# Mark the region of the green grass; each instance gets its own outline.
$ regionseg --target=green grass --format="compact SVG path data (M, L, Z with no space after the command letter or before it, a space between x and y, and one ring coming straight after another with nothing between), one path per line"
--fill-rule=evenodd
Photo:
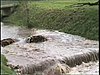
M8 62L5 56L3 55L1 55L1 75L16 75L16 73L14 71L7 67L7 62Z
M29 9L29 11L30 11L28 15L29 17L29 23L26 22L26 19L27 17L25 13L25 9L24 6L21 6L18 10L20 11L17 11L9 17L4 19L5 22L9 22L15 25L25 26L28 27L42 29L56 30L67 33L75 35L77 35L90 39L95 40L99 40L99 13L98 9L99 10L97 5L95 6L90 6L86 5L88 6L78 7L71 7L70 5L76 4L80 2L80 3L85 2L95 2L98 0L61 0L63 1L59 0L52 0L48 1L34 1L30 3L32 4L28 5ZM8 68L6 64L7 64L7 61L5 57L3 56L2 55L1 60L2 58L1 63L2 61L1 66L1 71L3 74L7 73L9 75L15 75L15 72Z
M71 3L73 2L66 2L68 1L61 2L57 2L59 1L55 2L49 1L50 2L46 2L42 1L44 2L33 2L32 5L38 5L36 6L41 8L48 9L62 9L66 6L72 5L74 3L76 2Z
M33 5L36 5L41 8L48 9L62 9L67 6L73 5L74 4L79 3L92 2L96 2L98 0L48 0L46 1L36 1L32 3L31 1L32 6Z
M5 20L8 21L16 25L27 26L25 27L30 26L32 29L32 27L42 29L46 29L62 31L63 32L72 34L77 35L90 39L94 40L98 40L99 34L99 18L98 5L94 6L88 6L88 5L81 7L71 7L70 5L76 4L80 2L80 3L85 2L96 2L97 0L67 0L60 1L56 0L57 1L36 1L30 2L32 3L28 5L29 7L29 11L30 11L28 15L30 17L28 18L29 22L27 25L26 21L27 16L26 16L25 12L23 5L20 10L21 11L18 11L13 14L7 19Z

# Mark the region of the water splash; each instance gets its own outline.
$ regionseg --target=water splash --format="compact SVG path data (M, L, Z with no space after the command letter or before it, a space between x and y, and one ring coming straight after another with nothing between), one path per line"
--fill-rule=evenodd
M75 67L76 65L80 65L84 62L87 63L91 61L95 61L95 63L98 59L99 61L99 57L98 53L100 52L96 51L88 51L90 52L82 53L83 54L80 53L79 55L69 56L71 57L66 57L63 59L59 61L62 63L64 63L71 67Z
M69 67L73 67L77 65L81 65L82 63L83 62L88 63L90 61L95 61L99 60L98 41L97 43L97 41L95 42L91 41L86 44L86 39L79 36L72 35L70 34L66 34L61 32L55 31L54 32L45 30L38 30L35 32L37 33L32 35L42 35L44 36L49 40L43 43L42 43L34 44L36 43L28 44L24 43L24 44L21 42L13 44L4 48L4 49L8 51L7 55L6 53L5 55L10 62L10 64L11 64L16 67L15 63L16 64L18 64L20 69L21 70L19 70L21 74L26 75L24 74L28 75L26 74L32 74L38 71L44 71L46 69L51 68L49 67L53 66L58 63L58 60L60 64L65 64L69 66ZM22 59L23 61L25 63L22 63ZM22 40L24 41L23 38ZM26 64L28 65L23 65ZM36 51L37 50L39 51ZM51 60L52 59L54 60Z

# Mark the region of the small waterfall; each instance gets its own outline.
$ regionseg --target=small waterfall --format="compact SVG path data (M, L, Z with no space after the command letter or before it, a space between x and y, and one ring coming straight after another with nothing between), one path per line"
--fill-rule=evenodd
M56 60L54 59L50 60L52 59L49 59L40 63L34 64L29 64L25 66L18 66L17 68L17 72L21 74L19 75L32 75L36 72L38 72L36 71L42 72L47 69L53 66L59 62L60 64L64 64L69 66L71 69L71 67L75 67L77 65L81 65L83 61L84 62L87 63L91 61L96 62L98 59L99 61L99 51L93 50L86 52L82 53L82 51L80 54L76 54L72 56L69 57L65 56L67 57L63 57L63 59ZM77 37L75 40L75 37L71 35L69 35L65 36L66 35L63 34L55 35L58 34L57 32L53 34L50 32L45 31L43 32L41 31L37 33L41 34L39 33L42 32L40 33L45 35L45 36L49 34L49 36L54 38L54 42L55 40L61 42L63 40L65 40L61 43L66 42L70 43L74 42L75 44L79 42L75 41L80 38ZM9 28L8 27L6 28L11 30L14 29L15 33L17 33L15 29L13 28L11 29ZM78 40L80 41L84 41L86 39L81 38L83 39ZM20 39L21 41L17 43L22 43L23 41L23 39ZM11 35L9 35L14 37L12 34L14 33L11 33ZM3 24L1 21L1 25L3 25ZM7 30L6 32L8 32ZM62 35L63 35L64 35L63 37Z
M99 51L90 51L82 54L80 53L79 55L75 55L70 57L65 57L64 59L60 60L58 60L62 63L64 63L71 67L75 67L77 65L81 65L83 61L84 62L87 63L91 61L95 61L99 60Z
M25 66L20 67L18 70L17 70L20 75L30 74L29 75L36 73L38 70L38 72L42 72L46 69L47 69L52 66L56 64L57 63L56 60L51 59L49 60L43 61L42 63L36 64L30 64L32 65L29 64Z
M99 60L99 51L91 51L81 54L80 52L80 54L69 57L66 57L61 60L48 60L43 62L39 64L35 64L31 65L33 64L25 66L24 66L19 69L19 71L20 75L25 75L26 74L31 75L37 72L37 71L42 72L47 69L53 66L59 62L60 64L64 64L69 66L71 69L71 67L75 67L76 65L80 65L84 62L85 63L87 63L91 61L95 62L93 61L97 62L95 61Z

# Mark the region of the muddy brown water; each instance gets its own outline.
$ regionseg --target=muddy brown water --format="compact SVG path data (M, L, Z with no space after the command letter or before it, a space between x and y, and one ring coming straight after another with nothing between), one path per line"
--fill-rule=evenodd
M48 41L41 43L36 43L38 44L32 43L30 44L17 43L10 45L4 48L3 50L7 51L9 52L4 53L4 54L8 60L8 63L13 65L14 66L18 65L22 67L26 67L27 68L23 68L22 72L23 72L27 73L28 71L31 73L33 71L33 73L34 73L35 70L44 70L49 67L59 62L58 61L58 60L62 60L63 62L63 58L73 56L78 54L78 55L82 53L82 54L85 53L92 51L96 51L98 52L99 48L98 44L99 45L98 41L88 40L82 37L74 35L62 33L62 32L55 31L41 30L36 30L36 31L32 29L33 30L18 27L14 26L5 25L1 25L1 32L2 34L1 39L8 38L8 37L13 38L24 40L22 39L26 38L31 35L41 35L45 36L48 40ZM66 59L64 59L65 61L66 63ZM29 71L29 68L32 68L30 69ZM28 65L29 67L26 66ZM93 53L92 55L94 55ZM90 55L89 57L91 57ZM35 69L34 71L34 67ZM30 70L33 70L32 71L31 71Z
M3 23L1 23L1 39L10 38L16 38L16 39L20 38L24 38L28 37L33 34L34 34L32 29L28 29L17 26L5 24Z

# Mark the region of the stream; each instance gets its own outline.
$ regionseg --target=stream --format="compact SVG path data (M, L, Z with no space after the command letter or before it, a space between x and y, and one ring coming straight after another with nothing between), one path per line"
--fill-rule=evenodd
M85 53L91 51L98 51L99 47L99 42L97 41L89 40L79 36L75 35L68 34L61 32L56 31L42 30L29 29L18 27L19 26L8 25L1 23L1 39L10 38L18 39L22 40L32 35L41 35L45 36L48 40L48 41L41 43L35 43L27 44L29 43L24 44L16 43L10 46L4 47L4 50L8 51L8 53L4 54L9 61L8 63L11 64L15 65L14 66L18 65L21 66L25 66L30 65L31 69L32 67L33 69L35 65L36 70L43 70L41 69L37 69L39 66L43 68L44 69L49 67L58 62L55 60L63 60L63 58L73 56L78 54ZM87 63L82 63L82 65L71 68L71 72L70 73L78 74L82 74L84 75L84 73L87 74L94 74L99 75L99 62L91 62ZM29 71L31 74L31 70L30 72L28 69L22 72L24 72ZM46 65L46 66L43 65L47 64ZM52 62L50 61L53 60ZM32 66L33 64L33 67ZM34 73L34 70L33 71Z

